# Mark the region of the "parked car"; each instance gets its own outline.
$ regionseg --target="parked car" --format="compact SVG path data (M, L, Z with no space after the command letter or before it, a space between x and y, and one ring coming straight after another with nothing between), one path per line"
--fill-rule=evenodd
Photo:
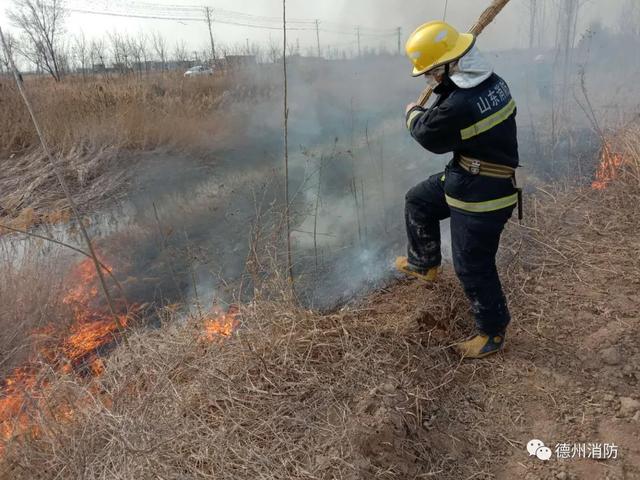
M184 77L192 77L208 75L213 75L213 69L203 66L194 66L188 70L184 73Z

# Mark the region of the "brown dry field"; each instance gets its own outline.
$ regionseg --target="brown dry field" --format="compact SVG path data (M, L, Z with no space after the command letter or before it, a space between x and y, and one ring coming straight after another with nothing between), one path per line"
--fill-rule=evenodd
M80 77L67 77L64 82L56 83L47 78L26 77L25 86L50 147L61 155L105 148L152 149L161 145L195 148L201 147L203 140L225 126L211 112L224 105L230 91L236 100L240 96L256 96L269 91L270 86L258 82L247 72L237 71L210 77L184 78L180 72L155 73L141 76L108 76L93 75L85 80ZM0 117L0 157L23 154L38 146L38 141L29 116L12 78L4 77L0 79L0 105L4 114Z
M192 318L185 323L173 321L169 312L160 330L134 330L106 362L106 372L89 383L51 373L46 410L32 418L38 428L8 444L0 468L2 479L141 479L270 478L419 479L627 480L640 478L640 358L638 298L640 283L640 233L637 220L640 210L640 143L637 131L615 140L626 161L617 179L601 192L587 187L541 187L527 201L526 225L510 224L501 251L501 271L514 318L504 353L480 362L460 362L450 347L472 332L470 311L449 265L439 282L431 286L411 281L397 283L335 312L322 315L295 307L289 300L258 299L241 309L241 325L229 339L202 343L202 318ZM618 460L574 460L542 462L526 454L525 444L535 437L553 447L558 443L609 443L619 446ZM73 406L72 412L52 422L51 414L62 403Z
M236 134L226 110L231 103L268 98L273 92L273 85L263 77L259 79L245 71L236 71L213 77L186 79L178 72L137 76L111 77L93 76L85 81L80 77L69 77L59 84L45 78L26 77L25 86L49 147L55 155L77 203L86 211L94 212L102 206L117 199L126 187L126 174L132 159L125 153L162 149L199 155L210 149L213 141L223 141ZM70 213L47 160L43 154L27 110L11 77L0 77L0 150L0 223L22 229L35 224L68 221Z

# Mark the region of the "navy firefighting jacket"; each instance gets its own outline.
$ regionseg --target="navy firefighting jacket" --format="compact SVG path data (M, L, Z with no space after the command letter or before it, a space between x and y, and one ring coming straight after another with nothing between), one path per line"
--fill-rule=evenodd
M478 86L468 89L458 88L448 77L433 92L439 96L433 106L428 109L416 106L407 113L407 125L413 138L426 149L437 154L454 153L454 158L448 169L458 176L455 182L447 182L445 189L448 196L468 202L483 202L513 195L515 191L514 182L509 179L497 179L470 174L456 165L457 158L461 155L475 159L516 168L519 164L516 119L516 104L505 81L499 75L494 74Z

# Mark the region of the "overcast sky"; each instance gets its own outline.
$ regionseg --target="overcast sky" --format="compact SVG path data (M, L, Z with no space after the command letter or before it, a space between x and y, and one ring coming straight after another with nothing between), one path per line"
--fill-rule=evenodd
M336 22L354 28L353 34L342 34L320 33L323 47L330 46L355 49L356 42L355 25L383 30L402 26L403 42L412 30L424 21L442 18L446 0L318 0L314 2L307 0L288 0L288 17L300 19L318 19L322 22ZM182 38L191 50L204 50L208 44L208 34L205 22L191 22L119 18L78 13L71 13L66 25L67 33L74 34L83 31L90 37L116 31L131 33L161 31L171 44ZM127 5L145 3L157 5L203 5L255 15L274 17L282 15L282 0L130 0L67 0L75 9L100 10L108 7L113 10L127 10ZM483 34L480 47L493 50L525 46L528 42L529 19L527 6L530 0L512 0L498 21ZM228 44L245 44L247 39L256 43L266 43L271 38L279 41L281 33L276 30L264 30L232 25L215 24L215 38L217 42ZM612 25L618 21L620 9L625 0L588 0L581 16L579 31L583 31L592 20L599 19L606 25ZM462 29L470 27L491 0L449 0L447 18L449 22ZM309 47L315 47L316 39L314 31L291 31L291 42L299 41L303 53ZM362 36L362 45L374 47L384 44L390 48L395 48L396 38L392 35L385 37ZM0 0L0 25L11 30L5 11L12 6L14 0Z

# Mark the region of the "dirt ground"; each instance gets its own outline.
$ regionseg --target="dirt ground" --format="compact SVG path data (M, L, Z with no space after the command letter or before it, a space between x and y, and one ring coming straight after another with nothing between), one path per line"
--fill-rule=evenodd
M482 361L459 363L446 344L456 341L455 337L471 329L471 321L466 313L456 320L456 309L465 307L458 291L451 300L452 310L438 313L428 306L435 293L448 290L444 285L434 290L414 281L381 294L375 303L389 307L403 298L414 304L418 320L434 336L450 362L442 378L442 390L432 399L423 399L422 427L399 436L415 437L428 444L433 457L442 459L440 467L427 472L404 466L408 478L527 480L558 479L611 480L640 479L640 361L638 291L640 284L640 233L637 227L638 195L621 189L615 192L574 191L567 193L540 193L524 227L512 225L503 243L503 281L508 292L513 318L504 354ZM388 464L394 464L389 449L402 430L389 426L365 440L369 457L378 450ZM594 447L588 444L606 444L618 446L617 458L602 460L584 458ZM553 457L546 463L527 453L526 444L537 438L552 450ZM576 445L585 444L586 455L577 451L575 458L558 458L556 447L560 444ZM447 267L441 283L457 289L454 276ZM400 401L394 408L407 414ZM393 389L394 398L402 396L400 390Z

